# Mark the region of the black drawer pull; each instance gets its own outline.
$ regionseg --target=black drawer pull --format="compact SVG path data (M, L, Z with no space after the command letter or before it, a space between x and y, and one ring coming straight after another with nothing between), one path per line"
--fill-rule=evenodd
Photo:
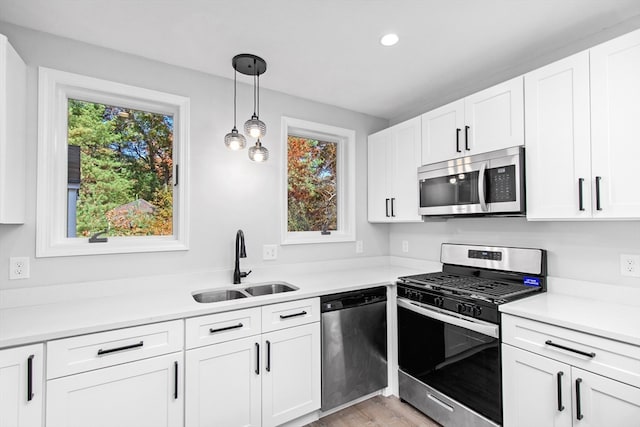
M579 378L575 380L576 392L576 419L581 420L585 417L582 413L581 396L580 385L583 379Z
M285 319L302 316L306 315L307 313L306 311L302 311L302 312L286 315L280 315L280 319Z
M545 341L546 346L547 345L558 348L568 351L592 358L596 356L597 355L593 352L586 352L568 347L558 344L554 343L550 340Z
M215 329L211 328L209 330L211 334L219 332L231 330L240 328L244 327L242 323L237 323L239 324L235 325L219 328Z
M395 198L391 198L390 201L391 199L391 217L395 217L394 208L394 204Z
M32 400L34 396L33 389L33 363L34 355L30 355L27 360L27 401L31 401Z
M460 150L459 143L461 129L459 128L457 128L456 131L456 151L457 153L461 153L462 151Z
M134 344L105 350L101 349L99 349L97 353L99 356L111 353L127 350L142 347L143 345L143 341L139 341L141 342Z
M385 200L385 215L386 217L390 217L389 212L389 202L390 200L391 199L387 198Z
M557 408L560 412L564 410L565 408L563 404L562 403L562 386L561 382L562 380L562 376L565 374L561 371L560 370L557 374Z
M469 131L470 127L469 126L465 126L465 149L466 151L470 151L469 144Z

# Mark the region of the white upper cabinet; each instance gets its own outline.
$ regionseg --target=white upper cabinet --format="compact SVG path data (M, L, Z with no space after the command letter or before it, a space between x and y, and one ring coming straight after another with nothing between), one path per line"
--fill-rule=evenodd
M26 111L26 65L10 44L5 36L0 34L0 223L15 224L24 223L25 215L25 163Z
M556 219L591 218L591 171L589 97L589 52L585 51L536 70L525 75L526 165L527 219Z
M418 190L417 169L421 164L420 149L421 121L419 116L369 136L368 141L368 221L373 222L416 222L422 220L418 212Z
M606 219L625 219L640 218L640 195L636 183L637 160L640 156L637 127L640 109L640 31L636 31L531 72L525 76L526 122L527 218L531 220Z
M465 156L487 152L509 147L524 145L523 78L517 77L426 113L422 115L422 164L430 164Z
M596 193L596 205L592 215L596 218L640 218L640 192L637 185L637 171L640 154L640 135L638 128L640 113L640 31L636 31L594 47L591 51L591 100L592 160L593 189Z

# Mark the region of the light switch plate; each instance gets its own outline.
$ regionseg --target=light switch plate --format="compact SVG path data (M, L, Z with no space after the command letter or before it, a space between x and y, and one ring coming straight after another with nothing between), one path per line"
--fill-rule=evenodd
M363 241L359 240L357 241L356 242L356 253L363 253Z

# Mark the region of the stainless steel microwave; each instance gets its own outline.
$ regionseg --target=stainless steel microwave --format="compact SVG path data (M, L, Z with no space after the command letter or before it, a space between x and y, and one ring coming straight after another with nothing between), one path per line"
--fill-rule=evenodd
M504 149L422 166L418 170L420 207L418 212L424 216L454 216L461 215L478 216L489 215L524 216L525 208L524 146Z

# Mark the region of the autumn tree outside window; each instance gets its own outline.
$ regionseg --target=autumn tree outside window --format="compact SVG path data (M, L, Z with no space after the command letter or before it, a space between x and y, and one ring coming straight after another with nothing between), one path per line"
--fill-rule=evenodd
M282 244L355 241L355 131L307 121L283 117L282 121L284 154L285 154L283 219L282 226Z

